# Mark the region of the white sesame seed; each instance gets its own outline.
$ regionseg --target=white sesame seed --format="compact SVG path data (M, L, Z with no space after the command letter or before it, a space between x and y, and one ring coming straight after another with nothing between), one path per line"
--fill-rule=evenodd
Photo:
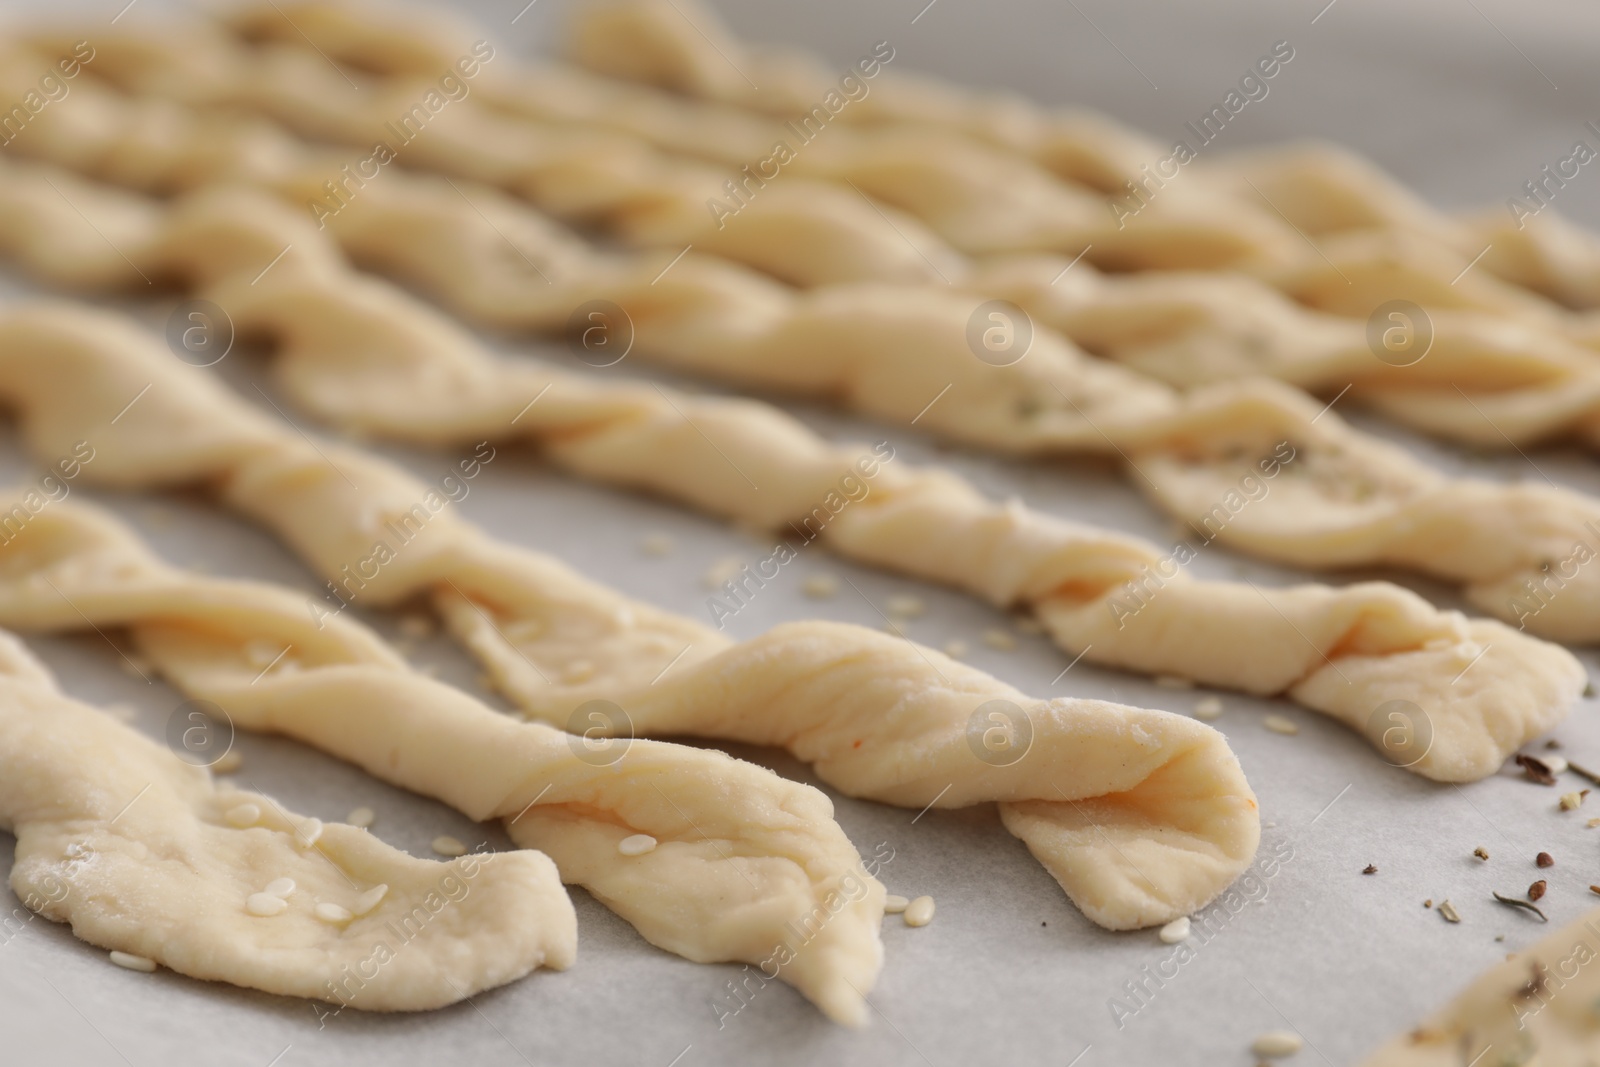
M402 615L398 621L397 627L400 634L407 638L419 640L429 638L434 633L434 622L430 617L424 614L412 612Z
M153 972L156 968L156 963L148 958L112 949L109 954L110 961L114 964L125 969L147 973Z
M1559 804L1560 810L1567 811L1573 810L1582 805L1584 798L1584 791L1574 791L1563 795L1560 799Z
M717 560L703 575L702 582L708 589L716 589L737 576L745 566L744 561L738 557L728 556Z
M387 895L389 888L386 884L379 884L360 895L351 909L352 913L357 916L365 916L375 909Z
M1543 755L1538 757L1552 775L1564 774L1569 768L1568 760L1558 755Z
M230 808L223 817L228 824L237 828L247 828L257 825L261 816L261 810L258 805L251 803L246 803Z
M1174 944L1184 941L1191 935L1191 920L1186 915L1170 922L1162 927L1159 932L1159 937L1162 942L1169 944Z
M931 896L923 895L911 901L902 915L906 926L918 927L925 926L932 921L935 911L935 902Z
M910 618L922 615L925 610L925 604L919 597L908 595L896 595L888 598L886 605L889 614L902 616Z
M294 879L286 877L282 877L272 881L264 888L263 893L281 898L286 898L296 890L296 883Z
M653 533L645 537L640 544L640 548L645 555L655 557L664 557L672 553L674 546L673 540L665 534Z
M321 820L313 817L305 819L297 828L294 835L296 844L301 848L308 849L315 845L322 835L324 830L324 825Z
M1272 1058L1292 1056L1303 1047L1303 1039L1293 1031L1280 1030L1266 1032L1258 1036L1252 1044L1251 1051L1258 1056Z
M1294 735L1299 733L1299 727L1295 722L1281 715L1267 715L1263 721L1263 725L1270 731L1285 735Z
M271 917L280 914L288 908L288 903L280 897L266 893L256 893L248 897L245 904L246 910L250 915L258 917Z
M317 904L312 911L317 920L332 924L342 924L350 921L355 917L351 911L339 905L332 903L323 902Z
M962 640L957 639L946 642L942 649L943 653L953 659L958 659L966 655L969 651L969 647L968 643Z
M1195 683L1191 680L1180 676L1170 675L1160 675L1153 680L1158 687L1181 690L1194 688Z
M623 838L618 845L618 852L625 856L636 856L645 854L654 850L658 843L655 837L645 834L636 834Z
M891 894L885 897L884 909L887 914L899 914L904 912L907 908L910 902L908 898L898 895Z
M1013 650L1018 646L1015 637L1010 633L1004 630L996 628L990 628L984 632L982 639L985 645L992 649L1003 651Z
M226 774L236 772L242 765L242 755L235 749L231 749L210 766L212 774Z
M1223 705L1220 699L1214 696L1201 699L1195 706L1194 713L1195 717L1204 720L1212 720L1220 716L1223 711Z
M364 829L370 828L375 823L375 813L372 808L364 806L354 809L348 813L345 821L350 825Z
M837 578L829 574L809 575L802 584L802 588L805 595L814 599L825 599L833 597L837 592L839 584Z
M431 849L438 854L449 857L458 857L465 854L467 848L461 841L450 835L440 835L431 842Z

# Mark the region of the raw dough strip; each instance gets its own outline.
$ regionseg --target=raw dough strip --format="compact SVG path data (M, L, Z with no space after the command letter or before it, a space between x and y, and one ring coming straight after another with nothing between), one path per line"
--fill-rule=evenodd
M1446 478L1392 447L1365 437L1304 396L1264 383L1229 384L1179 399L1159 384L1080 356L1066 343L1041 331L1026 359L1007 368L984 365L966 347L967 304L933 291L859 286L798 297L778 285L687 257L663 278L655 263L615 265L592 257L504 199L396 175L372 184L331 222L333 231L358 255L433 290L481 319L509 326L554 326L585 299L603 293L630 310L638 349L676 366L793 391L839 393L876 416L928 426L1006 451L1116 450L1132 463L1136 478L1167 510L1248 551L1305 566L1403 565L1466 584L1475 605L1547 636L1584 642L1600 638L1600 570L1548 571L1597 538L1600 505L1572 491ZM305 281L302 269L338 273L337 255L297 210L240 202L243 192L199 196L165 220L147 203L77 184L66 186L15 169L3 188L19 215L16 231L24 258L52 279L102 285L133 268L102 243L102 233L154 269L178 256L207 278L241 275L209 290L242 324L274 331L284 323L285 305L307 300L376 321L359 333L390 336L415 370L461 380L461 408L442 420L427 391L400 402L396 384L334 391L314 378L386 373L355 353L341 352L342 369L330 376L328 359L289 370L294 395L323 417L403 436L442 440L495 431L517 371L482 355L471 339L379 287ZM209 174L206 158L274 158L283 184L296 185L294 143L268 138L252 149L226 151L186 112L156 106L153 111L80 86L74 125L36 124L29 144L56 157L76 152L79 166L135 181L129 160L141 160L144 181L179 183L187 165ZM715 462L720 478L665 482L660 472L639 474L636 453L575 448L565 418L556 455L587 474L670 492L713 510L770 526L804 519L837 475L796 482L793 498L745 492L764 480ZM712 404L717 424L737 423L744 450L795 451L764 438L805 432L738 405ZM1298 456L1267 498L1216 510L1283 440ZM679 400L660 395L645 400L654 415L678 423L692 449L706 443ZM551 269L508 273L510 232ZM170 151L138 153L159 120ZM1444 528L1471 533L1451 552L1438 551ZM294 249L259 281L253 275L286 248ZM93 233L78 215L105 217ZM550 425L534 412L526 433ZM1066 402L1037 409L1041 396ZM642 401L625 400L630 419Z
M1330 395L1352 385L1351 399L1366 399L1401 420L1442 436L1496 449L1571 432L1594 439L1600 434L1600 371L1590 353L1552 331L1460 311L1433 314L1434 337L1425 365L1391 368L1372 357L1364 325L1298 306L1260 281L1221 274L1101 275L1083 263L1064 275L1058 257L1013 257L988 261L962 286L1021 304L1038 321L1062 331L1091 350L1182 387L1264 373ZM637 289L666 265L651 259L629 271L590 256L533 213L475 189L469 202L464 191L388 173L328 222L350 252L390 272L403 273L475 318L508 327L547 328L563 320L553 291L523 296L528 283L562 279L561 293ZM730 265L718 269L696 256L674 265L668 290L681 295L665 339L647 331L635 349L642 355L759 383L837 389L844 375L861 375L875 363L903 364L904 344L886 343L853 319L882 316L882 290L802 296ZM294 204L321 196L326 175L337 174L342 159L314 153L261 124L189 112L155 100L128 100L86 80L71 107L43 114L11 148L128 184L171 192L228 177L268 183ZM1040 335L1029 358L1070 366L1056 377L1083 383L1071 399L1082 407L1086 393L1153 411L1164 392L1082 360L1057 338ZM780 373L771 359L749 359L753 332L762 327L777 340L848 317L851 321L821 337L838 354L831 379L812 359L814 378L763 380L760 374ZM925 414L929 427L1007 449L1039 439L1039 429L1015 433L1014 408L980 417L958 396ZM934 349L943 359L923 359L925 378L950 368L977 371L965 348L965 322L952 312L970 313L975 301L958 298L938 321L946 333ZM1010 402L1070 418L1061 394L1036 376L1024 376ZM434 253L439 241L465 245L484 261L466 275ZM873 382L843 382L846 394L870 411L878 398L894 395ZM708 327L737 321L740 343L733 353L705 337ZM929 329L923 307L938 297L897 295L904 315ZM1103 438L1081 419L1074 428L1078 438L1099 447ZM19 79L32 67L21 59L4 64ZM385 216L403 206L411 211L398 228ZM1095 422L1117 421L1119 412L1095 408ZM906 419L916 413L901 403L886 413ZM415 231L421 224L442 229L423 241ZM907 336L901 323L890 323L881 334Z
M450 581L434 594L451 627L540 719L589 727L587 701L610 700L645 734L698 735L787 748L848 794L919 809L1001 801L1002 817L1092 920L1115 929L1158 925L1203 906L1228 886L1254 855L1259 833L1256 802L1222 734L1191 718L1087 699L1034 700L986 674L888 635L836 622L789 623L741 645L679 621L672 636L692 638L691 653L669 660L647 630L657 612L566 580L565 603L513 617L502 602L472 603ZM476 817L505 816L513 834L550 852L563 872L633 919L656 941L696 958L766 959L773 947L770 913L799 922L816 904L803 877L772 859L742 861L766 883L789 886L782 903L765 899L747 915L728 907L739 886L711 886L664 901L650 865L710 851L693 827L726 832L722 848L744 857L789 857L798 871L836 872L848 845L818 832L785 849L780 840L812 823L831 827L825 800L811 788L786 783L749 792L771 800L758 809L722 795L738 778L771 776L717 754L641 742L624 750L615 767L593 767L574 754L584 742L543 726L517 723L413 671L366 629L335 615L321 629L303 599L278 588L178 571L156 560L129 530L96 509L68 503L51 507L0 551L0 620L31 628L132 627L141 645L187 694L216 702L242 727L288 732L401 785L438 797ZM590 650L579 628L611 630L597 644L610 658L577 676L571 655ZM730 909L736 917L717 957L670 925L722 931ZM876 940L836 919L837 939L821 953L861 953ZM619 856L616 843L636 832L662 841L647 860ZM843 965L844 980L866 990L877 965ZM858 918L873 929L882 911L882 890L874 887ZM1002 746L1007 712L1029 720ZM834 993L820 998L834 1008L854 1000ZM838 984L802 975L802 989ZM672 776L652 781L670 753ZM652 802L655 787L672 793L668 804ZM860 896L875 883L858 872Z
M1450 285L1484 245L1483 229L1501 242L1494 266L1530 283L1562 277L1561 295L1600 304L1600 241L1544 214L1521 232L1497 222L1466 227L1434 212L1370 165L1333 147L1298 148L1199 167L1167 187L1127 225L1117 223L1101 186L1057 174L987 140L917 122L874 122L864 133L847 123L796 152L782 179L762 188L740 211L742 226L777 225L785 211L813 216L799 228L810 242L834 248L819 261L818 248L774 262L770 243L730 241L725 227L709 228L708 199L727 199L726 170L765 157L776 139L734 108L700 106L659 93L630 102L628 85L556 70L530 77L502 58L475 87L489 107L462 101L449 120L476 124L498 147L466 164L457 151L407 145L407 165L441 166L460 176L480 177L484 160L523 144L555 194L552 210L593 212L604 199L630 237L677 248L687 242L743 257L783 276L819 281L917 277L942 281L961 270L957 257L898 215L892 228L848 199L863 193L921 220L965 253L1052 249L1120 268L1246 267L1302 298L1339 303L1364 320L1377 304L1421 288L1446 298L1440 306L1524 305L1536 314L1559 314L1547 301L1480 277ZM301 4L249 6L229 20L247 39L270 41L266 63L253 64L220 42L168 40L159 71L133 75L191 98L243 100L313 133L368 147L385 119L404 112L467 48L473 34L458 24L382 11L312 0ZM646 0L602 8L579 23L576 52L609 73L655 78L658 58L639 53L691 46L693 62L727 72L727 59L691 30L676 4ZM357 119L377 84L355 98L328 56L391 75L401 91ZM549 156L564 156L573 143L575 121L605 170L593 184L550 173ZM1109 136L1107 119L1079 116L1063 122L1067 138L1133 143L1134 135ZM834 85L830 74L802 106L791 101L781 117L805 113ZM1296 225L1328 237L1328 249L1309 253ZM894 273L865 272L863 249L894 264ZM1256 193L1264 183L1287 205L1289 223ZM695 145L719 165L714 170L678 156ZM841 115L864 118L872 109L845 107ZM1113 188L1143 177L1136 165ZM723 38L714 13L697 14ZM896 97L893 73L877 86ZM1145 144L1143 163L1165 155ZM665 210L663 200L683 194L687 200ZM926 259L907 259L908 240ZM116 59L99 69L117 77Z
M267 585L209 578L174 570L150 555L131 531L95 509L69 502L49 505L0 548L0 619L27 629L130 628L140 647L185 695L214 703L240 728L288 734L350 762L391 783L440 800L476 820L502 819L513 841L548 852L565 881L583 886L657 945L696 961L767 961L781 942L795 950L781 974L834 1020L859 1026L883 957L878 932L884 894L832 817L832 805L821 792L714 751L645 740L599 755L563 731L498 714L476 699L410 669L397 653L357 622L312 610L307 597ZM583 636L560 630L631 610L534 556L496 560L465 530L439 517L442 544L404 546L404 552L431 555L396 565L414 571L390 596L442 587L459 604L456 588L486 585L533 599L568 645L550 658L551 670ZM303 531L335 539L317 508L290 504L297 480L312 496L328 467L286 448L269 458L247 459L249 429L229 443L213 437L215 450L237 457L213 477L274 480L271 505L293 510ZM366 486L421 493L421 487L372 462L338 455L340 469ZM139 432L159 436L160 424L148 424L100 450L94 462L109 463L117 446L124 478L161 445L137 445ZM1209 900L1247 863L1254 847L1252 801L1245 854L1226 871L1221 844L1209 859L1222 881L1202 886L1198 874L1181 886ZM1251 798L1222 737L1196 735L1177 720L1184 747L1209 752ZM632 834L648 834L659 843L647 856L624 856L617 844ZM27 509L22 493L3 498L8 533ZM539 603L535 589L551 587L570 604ZM248 411L218 407L213 417L256 421ZM1077 878L1098 887L1114 877L1099 870ZM798 943L788 923L815 934ZM647 609L637 605L643 631L651 630ZM151 391L177 392L174 382L161 381ZM661 638L659 632L634 634L638 643Z
M124 212L106 215L88 190L61 177L55 188L39 189L0 231L14 235L25 259L48 276L104 279L108 250L94 257L70 236L92 232L65 212L89 209L115 239L153 267L217 279L204 287L248 331L278 337L281 380L301 405L338 424L436 443L463 443L516 433L541 441L556 461L597 480L661 491L710 511L770 527L800 524L849 557L959 586L999 604L1032 606L1064 648L1102 663L1266 694L1284 692L1383 743L1372 717L1397 684L1434 719L1443 743L1412 769L1432 777L1463 781L1491 773L1509 752L1562 717L1583 682L1572 657L1499 626L1436 611L1416 596L1380 583L1274 591L1186 579L1180 567L1147 543L1030 513L1018 504L996 505L947 472L908 470L825 442L773 408L747 402L696 398L558 374L532 363L503 363L485 355L472 338L380 283L352 275L298 215L250 192L221 190L195 200L181 216L166 220L139 201L117 200ZM1191 501L1230 500L1252 443L1238 437L1242 427L1269 427L1266 442L1335 432L1336 421L1301 408L1290 423L1270 401L1247 392L1216 398L1167 424L1184 449L1214 440L1222 461L1185 466L1183 454L1139 461L1171 484L1187 479ZM100 377L120 376L130 396L154 379L189 371L145 337L103 322L76 325L50 310L12 318L28 345L70 348ZM1311 506L1337 475L1295 472L1275 492L1292 496L1286 517ZM1570 585L1534 618L1586 624L1582 586ZM1482 512L1504 522L1551 496L1523 488L1511 508L1498 490L1489 490ZM1441 491L1436 516L1416 531L1416 552L1437 554L1437 531L1460 532ZM1453 680L1483 647L1500 672L1469 672L1486 687L1470 699ZM843 475L870 470L863 504L834 508ZM318 565L328 575L369 549L360 539Z
M1470 1062L1485 1065L1536 1064L1540 1067L1585 1067L1600 1058L1600 1030L1596 1026L1596 1004L1600 997L1600 969L1594 965L1600 954L1600 909L1594 909L1478 975L1458 994L1409 1033L1394 1038L1361 1061L1361 1067L1459 1067Z
M272 798L214 782L210 775L106 714L62 695L50 673L9 633L0 633L0 829L17 836L9 886L28 907L53 921L70 923L76 936L100 947L148 958L187 976L377 1011L416 1011L441 1007L524 976L540 966L565 969L576 956L576 916L552 861L528 850L439 862L414 858L355 827L293 816ZM258 918L245 903L280 877L295 883L282 913ZM320 901L359 915L331 923L313 915ZM256 809L247 826L227 817L240 808Z

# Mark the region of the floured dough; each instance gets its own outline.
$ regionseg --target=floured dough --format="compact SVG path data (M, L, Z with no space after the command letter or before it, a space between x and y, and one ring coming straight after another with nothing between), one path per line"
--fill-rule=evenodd
M271 797L216 785L208 774L110 717L63 695L43 667L9 634L0 633L0 828L18 838L9 885L25 904L90 943L154 961L185 975L375 1011L411 1011L442 1007L547 966L562 969L572 964L576 950L576 916L550 859L533 851L467 856L448 863L413 858L357 828L292 815ZM344 910L333 923L315 915L319 903Z

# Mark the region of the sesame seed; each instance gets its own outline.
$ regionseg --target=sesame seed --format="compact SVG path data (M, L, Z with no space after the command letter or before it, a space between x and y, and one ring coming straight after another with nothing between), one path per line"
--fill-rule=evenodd
M982 639L985 645L992 649L1003 651L1013 651L1017 646L1016 638L1010 633L1004 630L996 628L990 628L984 632Z
M1558 775L1565 772L1569 769L1569 762L1564 758L1557 755L1547 755L1539 757L1551 775Z
M922 615L925 610L925 604L919 597L907 595L898 595L889 597L886 604L888 613L892 615L898 615L910 618Z
M1158 936L1163 943L1174 944L1184 941L1191 935L1191 920L1186 915L1170 922L1161 928Z
M431 849L438 854L449 857L458 857L465 854L466 848L462 842L450 835L440 835L431 842Z
M339 905L332 903L323 902L317 904L313 910L313 914L318 920L332 924L342 924L350 921L355 917L351 911Z
M1270 1058L1285 1057L1293 1055L1303 1047L1303 1039L1293 1031L1280 1030L1265 1032L1256 1037L1251 1046L1251 1050L1255 1055Z
M360 895L351 909L352 913L357 916L365 916L375 909L383 900L388 893L389 887L385 884L379 884Z
M264 888L263 893L281 898L286 898L296 890L296 883L293 878L282 877L272 881Z
M242 755L235 749L230 749L210 767L213 774L228 774L237 771L242 765Z
M271 917L280 914L288 908L288 903L280 897L266 893L256 893L248 897L245 904L246 910L250 915L258 917Z
M1154 678L1154 683L1159 687L1179 690L1192 689L1195 684L1192 680L1174 675L1161 675Z
M806 577L801 587L805 595L814 599L826 599L835 596L838 590L838 579L830 574L819 574Z
M157 966L155 962L149 958L115 950L109 952L110 961L114 964L125 969L147 973L153 972Z
M236 805L225 813L224 818L228 824L237 828L245 828L257 825L261 816L261 810L258 805L251 803Z
M372 808L364 806L350 811L345 820L347 824L364 829L370 828L375 823L375 813Z
M961 658L967 654L969 650L969 644L962 640L957 639L946 642L942 648L943 653L951 658L956 659Z
M899 895L890 894L886 896L884 908L885 912L889 914L899 914L904 912L907 908L910 902L909 898Z
M1195 705L1194 712L1195 717L1204 720L1214 720L1223 713L1223 705L1220 699L1214 696L1202 699Z
M935 911L935 902L931 896L924 895L914 899L908 905L903 914L904 921L907 926L918 927L927 925L932 921Z
M1285 735L1296 735L1299 731L1298 725L1293 721L1280 715L1267 715L1263 721L1263 725L1270 731Z
M657 839L647 834L635 834L624 838L618 844L618 852L625 856L637 856L652 852L658 844Z
M1581 791L1576 791L1565 794L1560 798L1559 805L1560 809L1564 811L1574 810L1582 804L1589 790L1583 790Z
M317 818L307 818L297 828L294 835L296 844L302 849L310 849L320 838L324 830L324 824Z
M665 534L653 533L644 537L640 543L640 549L645 555L655 557L665 557L672 553L674 546L673 540Z
M737 576L745 567L744 561L738 557L728 556L718 560L702 575L702 583L706 588L715 589Z

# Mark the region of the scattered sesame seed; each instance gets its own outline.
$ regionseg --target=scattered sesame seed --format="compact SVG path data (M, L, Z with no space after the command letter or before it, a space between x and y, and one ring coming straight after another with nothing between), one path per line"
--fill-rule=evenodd
M899 914L904 912L907 908L910 902L909 898L899 895L890 894L886 896L884 908L885 912L889 914Z
M1298 1053L1303 1046L1303 1039L1295 1031L1279 1030L1265 1032L1256 1037L1251 1046L1251 1050L1255 1055L1270 1058L1288 1057Z
M1296 735L1299 731L1298 725L1292 720L1280 715L1273 714L1265 717L1262 724L1270 731L1285 735Z
M925 610L925 604L919 597L907 595L896 595L888 598L886 605L889 614L903 616L909 618L917 617L923 614Z
M1442 918L1451 923L1459 923L1461 920L1459 914L1450 901L1448 899L1441 901L1437 909Z
M738 557L729 556L718 559L702 576L702 582L708 589L716 589L737 576L745 568L745 562Z
M935 902L931 896L924 895L914 899L908 905L903 914L903 920L907 926L918 927L927 925L932 921L935 911Z
M1007 651L1014 650L1017 646L1016 638L1010 633L1004 630L996 628L990 628L984 632L982 639L985 645L992 649L1000 651Z
M825 599L833 597L837 593L839 585L837 578L830 574L809 575L802 584L802 589L805 595L814 599Z
M375 812L371 807L362 806L350 811L345 820L347 824L364 829L370 828L375 822Z
M943 653L953 659L958 659L963 657L969 652L969 646L967 642L959 639L947 641L942 648Z
M1473 854L1476 857L1481 860L1486 861L1490 858L1488 852L1481 846L1475 848Z
M114 964L125 969L147 973L153 972L156 968L156 963L149 958L128 953L117 950L111 950L109 954L110 961Z
M1189 679L1173 675L1160 675L1153 680L1156 685L1163 688L1182 690L1194 688L1195 683Z
M1539 852L1536 857L1536 865L1541 868L1547 868L1553 866L1555 862L1552 856L1547 852Z
M1186 915L1172 921L1162 927L1159 932L1159 938L1163 943L1174 944L1184 941L1191 935L1191 920Z
M650 835L644 834L636 834L623 838L618 845L618 852L625 856L637 856L652 852L658 845L657 839Z
M1559 802L1560 810L1567 811L1574 810L1581 805L1590 790L1577 791L1563 794Z
M399 633L404 637L415 640L426 639L432 635L435 627L432 618L425 614L414 612L410 612L400 616L397 624Z
M462 842L450 835L440 835L432 840L431 845L432 850L438 854L449 857L458 857L465 854L466 848Z
M320 819L312 818L306 818L297 828L294 835L296 844L303 849L308 849L315 845L322 835L325 826Z
M387 895L389 887L385 884L380 884L359 895L351 911L356 916L365 916L375 909Z
M1539 758L1551 775L1559 775L1569 770L1569 762L1564 758L1557 755L1547 755Z
M224 816L225 821L230 825L237 828L247 828L257 825L261 816L261 810L258 805L251 803L244 803L229 809Z
M1195 717L1204 720L1214 720L1223 713L1223 704L1219 698L1212 696L1200 700L1195 706L1194 711Z
M285 899L295 891L296 883L294 879L286 877L282 877L272 881L264 888L263 893Z
M670 555L674 548L674 542L669 536L659 533L652 533L643 538L640 543L640 549L645 555L653 557L664 557Z
M316 904L313 913L316 918L324 922L332 924L342 924L350 921L355 917L351 911L337 904L324 902Z
M235 749L230 749L210 767L213 774L226 774L236 772L242 765L242 755Z
M246 910L250 915L258 917L271 917L280 914L288 908L288 903L281 897L266 893L255 893L248 897L245 903Z
M1588 828L1594 828L1600 825L1600 818L1592 818L1587 821L1586 826Z

